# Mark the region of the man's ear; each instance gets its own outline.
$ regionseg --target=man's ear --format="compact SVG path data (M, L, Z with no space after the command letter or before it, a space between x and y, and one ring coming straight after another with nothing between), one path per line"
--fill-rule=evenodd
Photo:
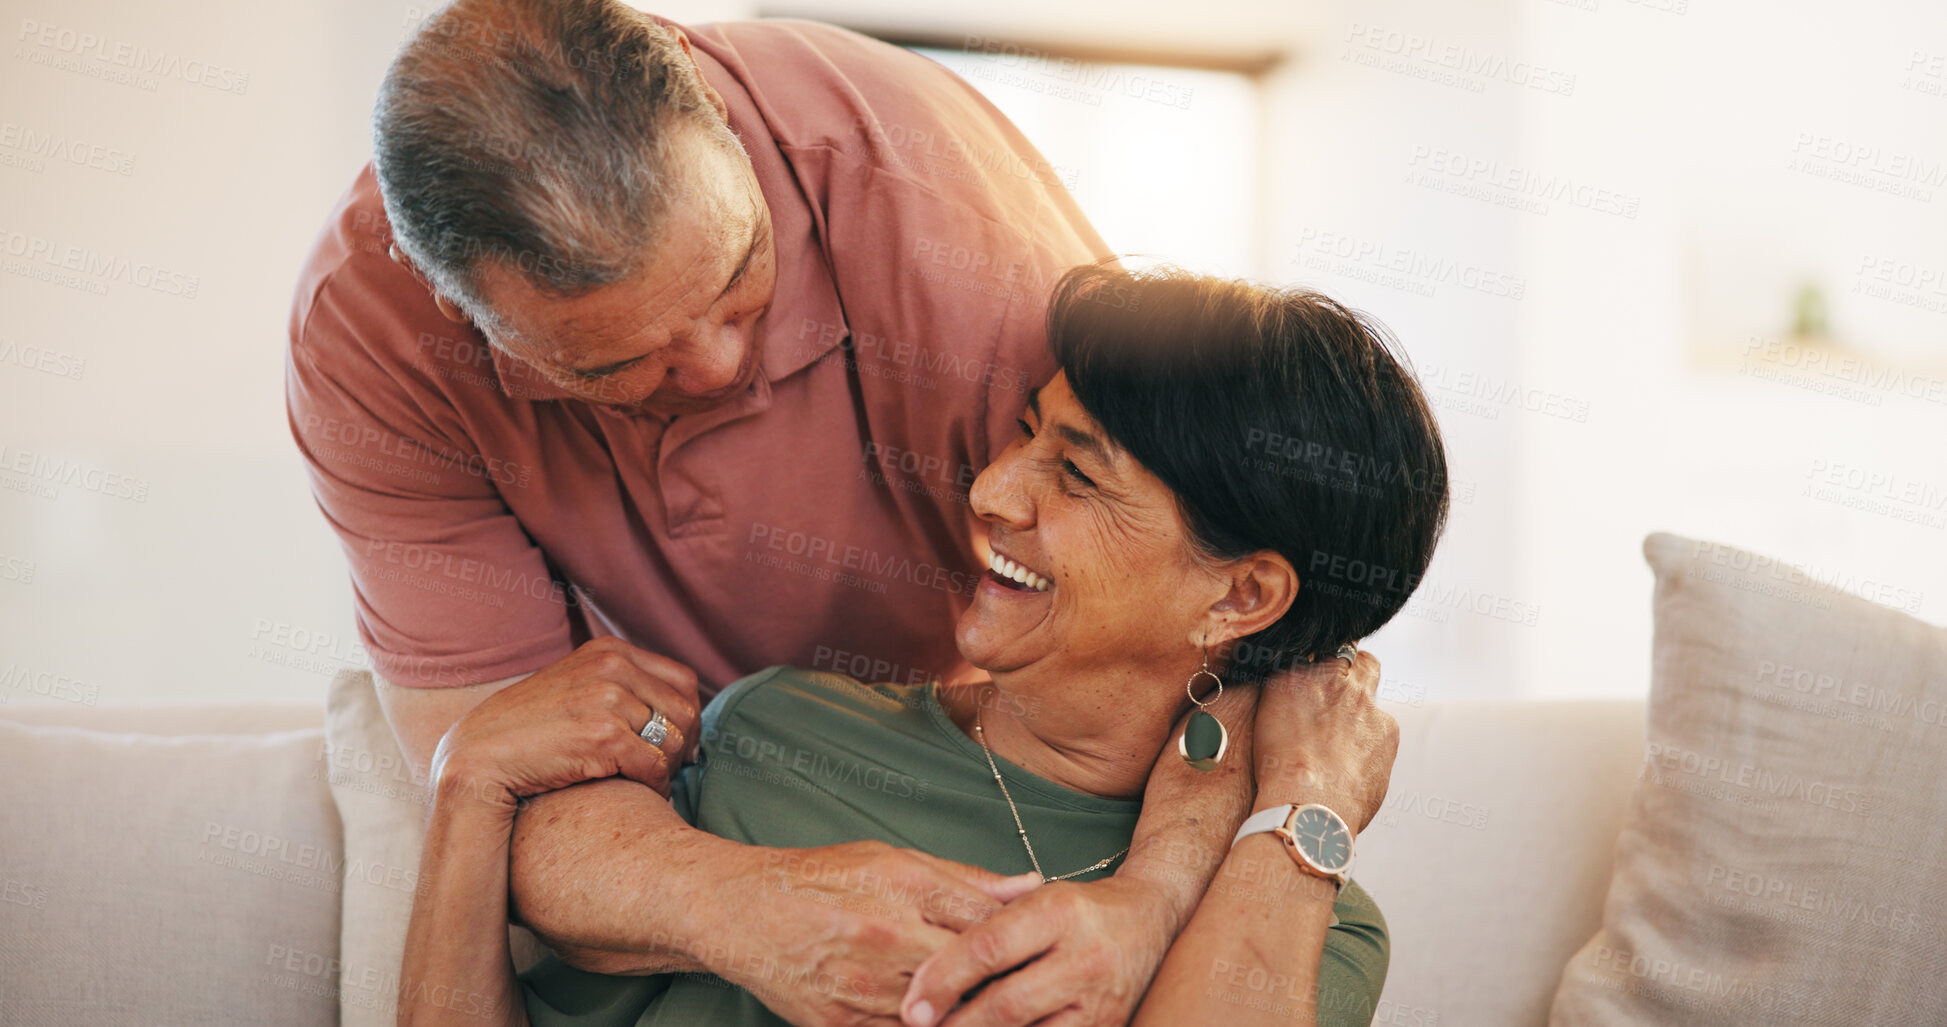
M728 120L728 107L721 97L709 84L696 60L692 45L684 32L673 26L666 25L662 28L674 37L690 62L705 95L722 118Z
M388 246L388 257L405 268L431 292L437 307L443 316L450 321L461 324L469 324L471 319L459 306L437 291L411 260L395 242Z
M1206 638L1214 645L1255 634L1271 626L1285 614L1295 600L1301 583L1294 567L1281 554L1266 550L1237 561L1226 574L1232 584L1229 591L1210 607Z
M471 319L461 308L441 294L435 291L433 297L437 307L443 315L450 321L461 324L471 324Z

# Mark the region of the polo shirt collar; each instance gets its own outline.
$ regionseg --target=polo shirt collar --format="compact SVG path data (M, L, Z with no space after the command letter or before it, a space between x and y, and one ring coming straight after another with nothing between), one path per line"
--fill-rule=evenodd
M764 350L760 362L760 376L774 383L816 362L837 347L848 331L828 257L807 197L808 186L777 145L773 130L738 72L744 65L733 47L710 27L692 31L658 17L656 21L685 33L692 41L692 52L706 82L722 97L728 109L728 123L747 151L772 218L777 252L777 278L774 298L762 324ZM578 398L549 382L536 368L496 347L489 347L503 394L515 399L550 400Z

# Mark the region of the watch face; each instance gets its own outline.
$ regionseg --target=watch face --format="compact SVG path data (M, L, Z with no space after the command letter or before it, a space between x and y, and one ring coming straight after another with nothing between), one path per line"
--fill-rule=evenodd
M1288 826L1298 847L1312 863L1327 873L1337 873L1349 866L1352 854L1352 838L1345 824L1337 815L1322 807L1312 806L1299 809Z

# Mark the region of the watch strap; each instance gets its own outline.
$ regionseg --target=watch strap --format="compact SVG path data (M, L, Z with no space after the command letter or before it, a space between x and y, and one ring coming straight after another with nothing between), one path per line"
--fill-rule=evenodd
M1283 828L1293 811L1307 804L1292 803L1272 807L1255 813L1246 818L1233 840L1233 847L1251 834L1269 833ZM1341 891L1349 879L1346 872L1330 873L1321 872L1293 853L1293 858L1302 871L1333 881Z
M1245 819L1233 841L1233 846L1249 835L1269 832L1283 826L1293 807L1289 805L1280 805L1263 810L1253 814Z

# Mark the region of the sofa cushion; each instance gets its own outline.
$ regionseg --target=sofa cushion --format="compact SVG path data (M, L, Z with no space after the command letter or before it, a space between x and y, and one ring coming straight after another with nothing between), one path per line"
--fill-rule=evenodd
M324 733L316 729L257 735L150 736L0 722L0 982L0 1023L153 1024L335 1024L340 856L339 823L319 767Z
M398 983L429 807L424 782L413 772L387 722L369 671L348 670L339 672L328 691L326 719L328 778L342 824L346 866L341 930L338 941L343 967L339 1014L344 1027L391 1027L395 1022ZM545 951L524 928L510 927L510 947L517 968L523 969L538 961Z
M339 1004L340 1022L347 1027L389 1027L396 1022L396 1003L405 932L418 873L427 805L423 781L417 780L382 714L369 672L348 670L338 673L328 692L326 719L328 781L340 816L347 861L371 870L367 875L346 875L338 946L345 969Z
M1391 968L1373 1020L1376 1027L1538 1024L1544 1022L1561 967L1598 926L1617 832L1643 746L1642 700L1390 702L1382 680L1380 705L1399 721L1401 739L1384 804L1357 840L1354 875L1384 912L1391 937Z
M83 706L71 704L33 706L11 705L0 708L0 719L27 726L44 727L76 727L99 732L140 734L152 736L266 734L281 731L323 729L325 708L316 703L298 705L257 704L141 706Z
M1657 533L1644 547L1656 576L1652 681L1644 762L1624 820L1601 928L1566 965L1552 1006L1551 1023L1572 1027L1657 1023L1947 1023L1947 872L1947 632L1830 587L1801 568L1724 546Z

